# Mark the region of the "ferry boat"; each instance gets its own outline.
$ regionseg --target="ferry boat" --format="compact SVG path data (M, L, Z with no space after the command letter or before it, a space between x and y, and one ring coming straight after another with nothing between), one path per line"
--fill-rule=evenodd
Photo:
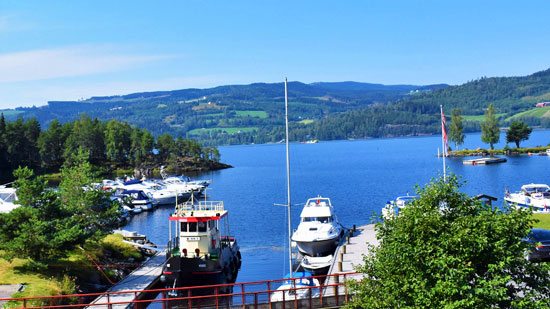
M202 201L197 204L192 197L188 202L177 205L173 214L169 216L170 241L168 245L167 260L160 278L167 288L234 283L241 265L241 256L237 242L234 237L229 236L228 212L224 208L223 201Z
M306 255L313 256L322 256L333 253L339 242L340 238L343 234L343 230L336 217L330 198L320 197L308 199L300 215L301 221L297 229L292 235L292 239L296 244L300 252Z
M545 184L538 184L530 183L532 184L523 185L520 192L515 193L511 193L506 190L504 199L506 202L516 206L517 207L533 207L537 211L541 211L546 212L550 211L550 187Z

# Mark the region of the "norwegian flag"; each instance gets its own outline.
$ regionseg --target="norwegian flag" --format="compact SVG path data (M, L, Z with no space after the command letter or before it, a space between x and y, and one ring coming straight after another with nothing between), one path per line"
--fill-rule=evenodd
M444 153L446 155L447 155L447 151L448 147L447 142L447 136L446 127L445 129L446 121L443 112L442 108L441 110L442 128L442 134L444 141L445 146Z

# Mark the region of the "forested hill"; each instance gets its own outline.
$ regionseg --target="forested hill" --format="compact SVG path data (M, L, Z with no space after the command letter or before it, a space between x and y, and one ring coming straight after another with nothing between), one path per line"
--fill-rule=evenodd
M13 120L21 116L25 119L36 118L45 129L51 120L56 119L63 123L76 120L83 113L103 121L115 119L149 130L156 136L166 133L192 138L211 144L266 142L278 140L282 138L279 134L270 135L272 131L278 132L278 128L284 123L284 83L256 83L248 85L221 86L207 89L191 89L137 93L119 96L95 97L80 101L52 101L44 106L5 111L6 120ZM353 82L321 83L306 84L298 82L290 82L288 86L289 94L289 106L291 121L309 124L332 115L352 110L359 110L374 104L381 104L446 87L447 85L418 86L412 85L384 85Z
M452 108L462 108L466 131L477 131L485 109L491 104L495 106L501 126L506 126L513 120L522 120L531 126L550 127L550 107L535 108L536 103L550 101L550 69L526 76L481 78L458 86L436 85L427 86L370 84L353 82L319 83L306 84L298 82L289 82L289 115L291 123L291 140L298 141L313 139L321 140L434 134L440 131L440 104L449 118ZM53 119L63 122L74 121L81 112L102 120L117 119L149 130L156 135L166 133L195 139L207 145L278 142L284 138L284 85L280 83L271 84L258 83L249 85L222 86L208 89L189 89L170 91L138 93L121 96L95 97L79 102L51 102L45 107L21 108L6 112L7 119L36 117L44 127Z
M440 132L440 105L442 105L445 113L449 119L452 108L461 108L464 116L466 132L480 131L479 122L483 120L484 111L490 104L494 105L501 126L506 126L513 120L521 120L531 126L550 127L550 107L534 107L538 103L550 101L550 69L526 76L516 77L502 77L482 78L468 82L462 85L442 88L401 99L384 106L374 106L356 111L351 111L337 114L322 120L311 126L302 126L294 130L297 139L301 136L313 136L318 139L331 139L398 136L413 135L436 134Z

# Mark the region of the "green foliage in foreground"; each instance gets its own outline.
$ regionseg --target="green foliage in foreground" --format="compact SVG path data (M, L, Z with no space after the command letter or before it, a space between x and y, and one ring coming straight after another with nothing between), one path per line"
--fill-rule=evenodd
M550 265L546 263L530 263L525 258L528 245L520 241L527 234L534 221L531 212L506 207L501 210L476 200L458 191L460 184L454 174L445 181L441 178L434 180L424 188L417 190L418 199L401 211L398 217L375 224L380 242L378 247L371 247L364 259L364 265L358 269L367 275L362 282L351 282L350 287L357 294L346 307L351 308L451 308L547 308L550 304Z
M63 257L77 245L83 245L88 239L104 235L120 225L120 213L118 204L110 200L108 193L100 189L91 189L92 177L91 166L87 160L88 154L80 150L79 155L73 156L71 165L64 167L61 172L61 181L58 192L47 188L45 180L41 177L34 177L34 172L26 167L17 169L14 174L17 178L15 185L18 191L18 202L21 206L8 213L0 214L0 257L12 261L15 257L27 258L40 263Z

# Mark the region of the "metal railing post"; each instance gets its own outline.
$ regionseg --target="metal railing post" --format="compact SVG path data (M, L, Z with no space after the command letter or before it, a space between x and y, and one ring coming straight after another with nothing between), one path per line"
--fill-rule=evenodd
M216 304L216 308L219 308L219 301L218 290L218 286L216 286L215 290Z
M271 281L270 281L267 282L268 298L269 307L270 309L272 308L271 299L271 287L270 285Z
M242 301L243 307L243 309L246 304L245 297L245 291L244 284L241 284Z
M107 293L107 297L108 309L112 309L112 305L110 299L110 293Z
M167 306L166 299L166 291L162 291L162 308L165 309L166 309L166 304Z
M258 294L256 293L254 293L254 308L257 309L258 307Z
M192 309L192 304L191 293L191 289L188 289L188 301L189 309Z

